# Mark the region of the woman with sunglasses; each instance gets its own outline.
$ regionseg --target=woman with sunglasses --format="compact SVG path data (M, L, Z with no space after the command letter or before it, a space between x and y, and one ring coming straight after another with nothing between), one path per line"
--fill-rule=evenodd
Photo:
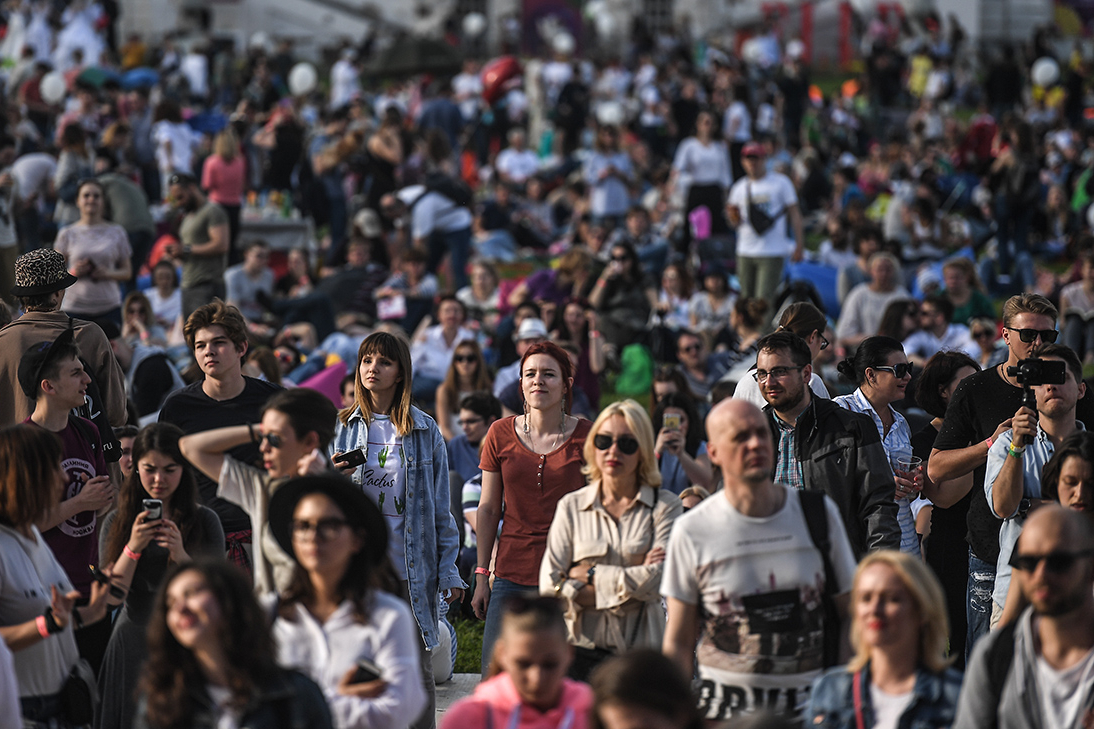
M391 593L399 589L388 560L390 538L385 516L367 494L344 477L329 473L292 478L275 491L269 505L270 533L280 548L295 561L290 587L280 591L276 604L273 631L280 665L301 670L320 685L327 697L337 729L406 729L428 705L422 681L418 631L408 604Z
M998 324L994 318L979 317L972 320L970 324L970 335L980 349L980 355L978 359L978 364L981 369L989 369L1005 361L1008 356L1008 349L1005 342L1000 338Z
M650 315L657 302L656 289L645 279L635 248L628 243L620 242L611 246L609 263L602 272L589 296L589 302L596 311L600 320L600 329L609 344L614 345L620 351L629 344L640 341L644 338Z
M123 315L122 334L131 345L157 346L162 347L167 345L167 332L157 321L153 312L151 303L144 293L137 291L133 291L126 296L122 307Z
M911 366L899 341L888 337L875 336L864 339L859 345L854 356L841 361L837 368L840 374L858 386L854 393L834 398L834 402L848 410L869 415L876 425L893 470L896 487L895 495L898 505L898 522L901 527L901 551L916 555L921 553L911 502L917 498L923 483L922 473L910 479L897 471L897 463L912 457L911 435L909 425L903 416L892 407L892 403L904 400L911 377Z
M154 600L148 631L149 658L142 671L140 704L134 729L222 729L227 726L242 729L272 729L284 727L332 728L331 713L321 688L303 674L279 668L269 625L270 617L254 597L245 574L223 559L204 559L172 566Z
M543 342L532 345L521 358L519 385L525 413L493 422L481 446L482 492L476 516L477 560L473 608L477 617L485 620L481 670L485 677L501 625L500 618L507 596L538 589L540 570L552 517L560 498L584 485L585 442L590 430L590 422L571 416L573 379L570 356L555 343ZM505 530L498 534L503 502L505 518ZM490 584L492 563L495 577Z
M780 317L777 330L785 330L797 335L805 341L810 350L812 361L816 362L821 352L828 348L829 342L823 334L828 326L826 316L810 302L797 302L786 307ZM760 392L759 386L753 377L741 377L732 396L736 399L744 399L763 409L767 404ZM816 396L827 399L831 397L823 380L814 367L809 387Z
M637 647L660 647L665 623L659 590L666 545L674 521L683 511L677 496L661 488L661 477L654 450L653 426L642 407L632 399L614 402L603 410L592 425L584 444L585 469L590 485L560 498L547 538L547 547L539 571L540 593L557 596L564 602L570 642L575 646L576 658L569 673L573 679L586 680L590 671L604 658Z
M867 555L856 569L850 599L851 641L855 654L848 665L830 669L815 681L804 716L806 724L831 729L895 729L900 726L924 729L942 729L952 726L961 687L961 675L950 668L946 653L948 626L940 584L921 560L898 551L884 550Z
M216 513L201 504L192 468L179 449L182 430L169 423L154 423L140 431L133 443L133 472L120 489L117 510L107 515L100 531L100 564L113 564L114 584L119 588L128 590L123 608L115 623L100 671L102 685L111 689L104 692L97 725L102 729L123 729L131 726L136 714L134 695L147 654L145 635L157 591L172 564L186 564L199 555L223 556L225 540L220 521ZM160 500L160 517L150 514L148 499Z
M466 339L457 344L443 382L437 387L435 397L437 413L437 424L446 442L460 433L459 418L459 402L474 391L493 391L493 380L481 348L476 339Z

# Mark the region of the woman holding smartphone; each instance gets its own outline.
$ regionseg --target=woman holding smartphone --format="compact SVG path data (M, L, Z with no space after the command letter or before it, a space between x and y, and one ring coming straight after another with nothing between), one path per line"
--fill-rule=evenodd
M132 455L134 470L120 490L117 510L107 516L100 532L100 564L113 564L114 585L129 590L106 651L100 673L100 683L111 688L104 692L97 726L103 729L128 729L136 717L136 706L133 698L147 653L145 634L157 593L170 566L188 563L198 554L223 556L224 535L217 513L201 505L192 468L179 449L180 429L172 424L156 423L142 429L134 440Z
M450 603L461 599L465 586L456 567L459 544L457 528L450 509L447 446L435 421L411 403L412 363L406 340L386 332L376 332L365 339L359 347L355 379L355 405L339 412L334 439L329 450L336 466L343 469L380 510L391 536L386 549L399 582L398 591L411 607L420 630L420 663L429 702L415 727L435 726L435 688L429 652L440 644L438 597L443 592Z
M692 484L709 490L714 482L713 469L708 456L706 442L703 438L703 425L692 398L685 394L673 393L667 395L658 402L654 410L652 421L657 434L654 451L662 478L661 488L678 495Z

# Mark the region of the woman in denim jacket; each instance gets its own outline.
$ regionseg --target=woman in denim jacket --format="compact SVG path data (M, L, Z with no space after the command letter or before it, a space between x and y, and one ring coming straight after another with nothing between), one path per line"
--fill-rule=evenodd
M365 339L359 347L355 375L355 405L339 412L339 422L329 450L333 461L378 504L391 532L388 553L421 633L423 683L429 700L415 727L435 726L435 690L429 652L439 645L438 622L438 595L443 592L450 603L461 599L466 586L455 567L459 544L457 528L449 507L449 482L446 444L435 421L411 404L412 363L408 346L404 340L387 332L376 332Z
M847 666L830 669L815 681L804 718L804 725L837 729L939 729L952 726L961 684L961 675L947 667L951 661L944 657L949 633L942 590L936 578L921 560L897 551L886 550L870 554L861 561L855 575L851 596L851 640L856 654Z

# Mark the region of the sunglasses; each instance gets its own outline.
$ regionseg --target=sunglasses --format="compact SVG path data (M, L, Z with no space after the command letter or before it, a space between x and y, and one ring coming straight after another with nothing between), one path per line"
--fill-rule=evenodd
M686 353L697 352L701 350L701 344L694 344L688 346L679 348L679 352Z
M290 528L293 539L304 539L315 538L322 541L328 541L338 536L342 529L348 525L347 520L333 517L313 522L298 520L292 520Z
M899 363L893 366L881 366L873 367L872 369L889 372L898 378L903 378L911 374L912 370L912 364L908 363Z
M822 333L821 334L818 329L818 334L821 341L820 350L824 350L828 348L830 344L829 340L826 339Z
M262 434L258 441L260 445L264 442L267 442L271 448L280 448L282 445L282 439L276 434L269 433L267 434Z
M995 332L984 330L981 331L973 332L972 334L973 338L977 339L993 337Z
M455 355L453 359L455 362L462 363L473 363L477 361L477 358L473 355Z
M1054 552L1044 555L1025 555L1016 553L1012 554L1008 564L1013 568L1025 572L1034 572L1043 560L1046 571L1056 574L1061 574L1070 570L1077 560L1094 554L1094 550L1087 549L1074 552Z
M1010 327L1003 327L1011 331L1018 332L1020 339L1023 343L1032 343L1040 336L1042 343L1054 343L1057 339L1058 335L1058 331L1054 329L1038 330L1040 329L1017 329Z
M617 262L626 262L630 259L629 258L625 256L612 256L610 261Z
M593 443L596 449L602 451L607 451L614 444L618 447L619 451L626 455L632 455L638 451L639 447L639 443L636 438L627 435L623 435L613 439L611 435L599 434L594 437Z

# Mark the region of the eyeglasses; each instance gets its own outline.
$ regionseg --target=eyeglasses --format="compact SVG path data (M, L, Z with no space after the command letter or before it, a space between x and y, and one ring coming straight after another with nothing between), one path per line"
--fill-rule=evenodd
M455 362L462 363L473 363L477 361L477 358L473 355L455 355L453 359Z
M790 372L803 370L804 366L796 366L794 367L775 367L768 371L762 370L757 370L751 374L755 381L759 383L765 382L770 378L781 379L787 376Z
M1008 564L1013 568L1025 572L1034 572L1043 560L1046 571L1056 574L1061 574L1070 570L1077 560L1094 554L1094 550L1087 549L1074 552L1054 552L1044 555L1023 555L1016 552L1012 554Z
M611 256L611 261L616 262L626 262L630 260L627 256Z
M1054 343L1057 339L1058 335L1058 331L1054 329L1048 329L1044 330L1023 328L1024 329L1017 329L1010 327L1003 327L1011 331L1018 332L1020 339L1023 343L1032 343L1039 337L1043 343Z
M333 517L313 522L293 519L290 525L291 534L294 539L311 539L316 538L322 541L329 541L338 536L342 529L348 525L347 520Z
M278 435L271 433L267 433L261 435L257 442L261 445L263 442L267 442L271 448L280 448L282 445L282 439Z
M830 344L829 340L826 339L822 333L821 334L818 329L818 335L821 341L820 350L824 350L828 348Z
M597 450L606 451L614 444L618 447L619 451L626 455L632 455L638 451L639 447L639 443L636 438L626 435L622 435L616 438L606 434L599 434L594 437L593 443Z
M873 367L872 369L889 372L899 379L910 375L912 371L912 363L899 363L893 366L881 366Z
M480 417L481 418L476 418L462 419L457 421L457 423L460 427L464 427L474 425L480 423L484 421L484 419Z
M689 353L701 351L701 344L693 344L688 346L679 348L678 351L684 353Z

